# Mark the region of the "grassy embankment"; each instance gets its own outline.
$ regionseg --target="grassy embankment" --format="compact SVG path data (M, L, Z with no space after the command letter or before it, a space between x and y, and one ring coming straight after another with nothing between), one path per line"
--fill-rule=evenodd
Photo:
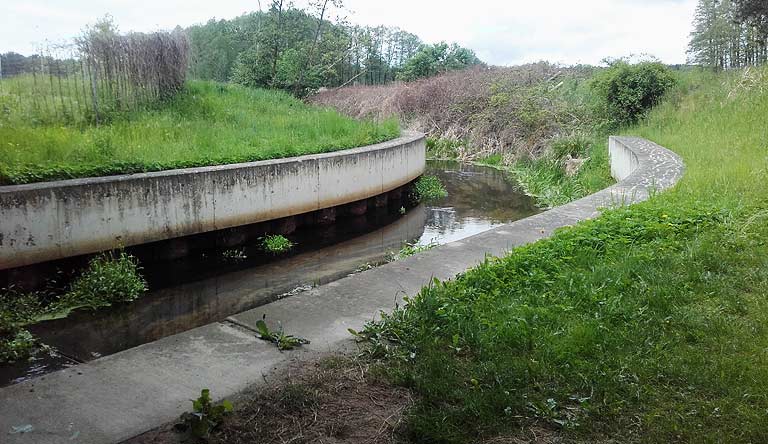
M625 132L648 138L681 154L688 168L678 187L631 208L607 211L601 218L561 231L549 239L517 249L504 258L490 260L450 282L436 282L379 323L368 326L373 355L383 356L389 377L414 391L419 401L406 418L405 434L416 442L476 442L488 437L513 438L527 428L541 427L575 441L648 442L768 442L768 157L768 70L712 75L692 73L643 121Z
M283 92L251 89L209 82L190 82L185 90L168 101L147 109L113 116L109 123L96 126L58 123L52 115L39 120L27 112L29 107L14 101L14 89L23 88L16 79L8 79L0 87L0 104L8 108L0 118L0 184L16 184L78 177L99 176L251 161L331 151L384 141L399 136L399 128L396 120L358 121L341 115L334 111L309 106Z

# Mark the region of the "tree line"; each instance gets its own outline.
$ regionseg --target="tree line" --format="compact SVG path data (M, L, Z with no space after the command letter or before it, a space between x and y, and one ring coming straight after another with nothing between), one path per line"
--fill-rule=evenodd
M285 89L300 95L322 87L336 87L351 84L377 85L400 79L410 80L482 63L472 51L454 44L439 43L434 45L424 44L417 35L397 28L381 26L371 27L354 25L335 15L344 10L340 0L313 0L306 9L296 7L283 0L271 0L266 10L253 12L228 20L213 20L187 28L191 48L190 73L194 78L234 82L253 87L267 87Z
M764 64L768 61L768 1L762 0L699 0L694 19L694 27L689 44L690 62L719 69L734 68Z

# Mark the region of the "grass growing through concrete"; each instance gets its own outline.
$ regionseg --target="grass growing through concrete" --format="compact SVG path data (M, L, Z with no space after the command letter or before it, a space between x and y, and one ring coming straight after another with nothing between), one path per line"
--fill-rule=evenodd
M252 161L331 151L375 143L394 138L400 134L397 120L371 121L358 121L333 111L307 105L283 92L251 89L212 82L190 82L183 92L156 108L115 116L111 123L98 126L73 126L37 123L11 114L0 116L0 184L16 184L77 177L100 176Z
M566 438L583 442L768 442L768 298L768 124L768 70L717 75L691 74L665 102L629 133L646 137L682 155L688 168L679 186L633 208L607 211L601 218L561 231L547 240L517 249L505 258L491 260L449 282L435 282L396 311L365 329L374 353L385 358L391 379L413 390L419 399L408 415L404 432L413 442L467 443L491 437L513 441L519 429L543 424Z

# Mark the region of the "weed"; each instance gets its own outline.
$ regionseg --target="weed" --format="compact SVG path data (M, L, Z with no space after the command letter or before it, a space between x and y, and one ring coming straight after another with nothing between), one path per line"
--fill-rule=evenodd
M284 253L289 251L296 245L288 239L282 235L267 235L261 239L261 246L264 251L269 253L276 254Z
M413 195L414 199L420 202L440 199L446 197L448 194L443 184L437 176L423 175L415 182L414 186Z
M222 252L222 256L225 261L232 262L241 262L247 259L248 257L245 252L243 248L236 248L234 249L227 249Z
M279 326L277 331L271 331L265 323L266 314L261 321L260 319L256 324L256 328L258 332L260 339L275 343L279 350L289 350L302 345L308 344L311 342L304 338L294 336L285 334L282 323L278 322Z
M430 243L423 245L416 243L406 242L397 253L393 252L388 253L385 261L390 262L400 260L431 249L440 245L436 242L432 241Z
M212 431L221 425L225 417L234 410L233 404L229 400L224 400L218 404L214 404L211 399L209 389L203 389L199 398L192 401L193 405L192 412L186 412L181 416L182 424L189 428L193 436L204 439L208 437Z
M49 306L45 313L36 320L46 320L62 318L68 316L72 311L82 308L94 310L111 306L118 303L132 302L141 296L147 289L146 282L140 274L140 268L136 259L123 251L116 254L110 252L101 254L91 259L87 268L71 285L69 291Z

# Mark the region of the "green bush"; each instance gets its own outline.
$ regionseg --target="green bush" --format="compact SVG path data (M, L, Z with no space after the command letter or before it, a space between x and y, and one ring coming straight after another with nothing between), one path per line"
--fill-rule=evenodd
M630 64L624 61L619 61L614 63L607 69L597 74L591 82L592 89L603 101L604 110L615 125L626 125L636 122L645 112L658 103L666 92L676 84L677 80L673 73L664 64L657 62L643 62L635 64Z

